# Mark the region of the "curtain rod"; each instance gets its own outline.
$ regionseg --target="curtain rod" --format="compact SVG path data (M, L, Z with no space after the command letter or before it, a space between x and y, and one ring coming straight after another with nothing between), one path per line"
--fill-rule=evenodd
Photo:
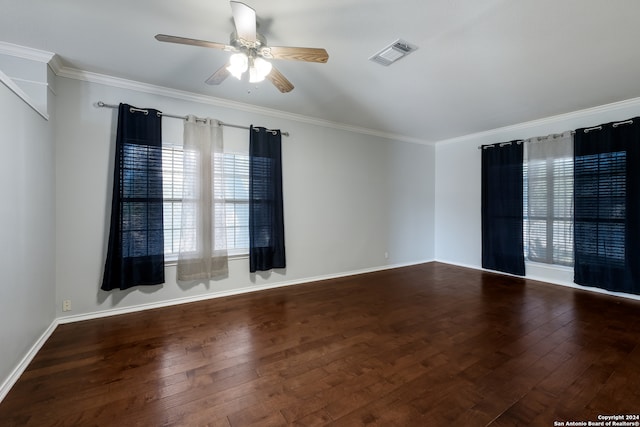
M95 107L102 108L111 108L115 109L119 108L119 105L107 104L102 101L95 102ZM231 124L223 122L219 122L221 126L225 126L230 127L249 130L250 128L246 126ZM159 112L159 114L165 117L187 120L188 117ZM131 110L134 111L144 112L148 112L148 110L132 107ZM281 132L281 135L288 137L290 132ZM266 131L271 132L275 134L276 130L270 129L266 129ZM204 121L204 119L196 118L196 121Z
M567 131L557 134L552 134L546 137L535 137L524 140L518 140L516 141L518 144L522 142L530 142L535 140L540 141L549 137L557 138L565 133L570 132L573 136L577 131ZM501 147L505 145L511 145L512 142L507 142L503 143L498 143L481 145L476 148L481 149L492 148L497 145ZM615 128L622 125L633 124L633 119L623 121L615 122L611 125ZM602 125L601 125L583 129L584 133L588 133L595 130L602 130Z

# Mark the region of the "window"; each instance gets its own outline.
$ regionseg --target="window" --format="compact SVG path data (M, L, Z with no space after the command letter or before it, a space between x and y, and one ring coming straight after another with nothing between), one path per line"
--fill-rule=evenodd
M216 171L225 171L221 174L217 173L214 179L217 194L221 194L220 190L224 190L225 214L225 223L222 230L215 230L219 232L226 232L228 252L230 256L237 255L247 255L249 246L248 218L249 161L247 154L225 153L221 158L215 158L216 166ZM163 147L163 194L164 202L164 249L165 257L169 260L174 260L178 258L182 220L181 215L183 166L184 156L181 144L164 142Z
M527 143L527 160L524 165L524 212L525 258L530 261L567 266L572 266L574 261L573 218L573 199L574 163L572 151L572 138L568 134L565 138L549 137L549 141Z

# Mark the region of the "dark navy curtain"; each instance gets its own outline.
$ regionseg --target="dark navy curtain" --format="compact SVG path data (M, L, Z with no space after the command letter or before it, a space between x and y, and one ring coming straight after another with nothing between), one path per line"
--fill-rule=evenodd
M523 276L525 273L524 256L523 221L523 143L511 142L482 148L482 197L481 209L482 213L482 268Z
M282 183L281 132L251 126L249 156L250 160L249 183L249 200L250 272L262 271L286 267Z
M125 103L119 105L110 232L104 274L101 289L107 291L115 289L125 289L139 285L154 285L164 283L164 250L161 127L161 117L156 110L150 109L140 112Z
M574 213L575 255L574 280L577 284L602 288L613 291L640 294L640 118L635 118L631 121L605 124L591 129L577 129L574 139L575 166L574 171Z

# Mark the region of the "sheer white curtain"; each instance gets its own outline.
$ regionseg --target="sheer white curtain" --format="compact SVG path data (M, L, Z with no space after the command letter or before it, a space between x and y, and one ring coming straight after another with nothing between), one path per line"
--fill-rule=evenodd
M569 266L573 264L573 136L571 132L557 134L527 140L525 151L525 180L527 184L525 190L525 212L527 216L525 224L526 257L531 261Z
M225 212L223 188L221 184L223 175L222 166L223 144L222 129L219 122L212 119L198 120L193 116L188 116L184 126L184 167L180 246L177 270L177 280L182 281L205 280L228 275L228 261L226 239L226 233L224 228Z

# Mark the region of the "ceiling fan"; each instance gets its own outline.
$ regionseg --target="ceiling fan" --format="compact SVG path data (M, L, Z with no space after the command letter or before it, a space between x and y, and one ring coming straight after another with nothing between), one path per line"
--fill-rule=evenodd
M256 11L242 2L230 1L235 27L235 31L231 34L229 45L221 43L161 34L154 36L158 41L198 46L219 49L233 53L228 62L211 75L205 82L211 85L217 85L221 83L230 75L240 79L245 71L249 70L249 82L255 83L266 79L270 80L279 91L283 93L290 92L294 87L290 81L267 60L274 59L294 60L311 62L326 63L328 59L328 54L325 49L319 48L285 47L267 46L265 37L257 31Z

